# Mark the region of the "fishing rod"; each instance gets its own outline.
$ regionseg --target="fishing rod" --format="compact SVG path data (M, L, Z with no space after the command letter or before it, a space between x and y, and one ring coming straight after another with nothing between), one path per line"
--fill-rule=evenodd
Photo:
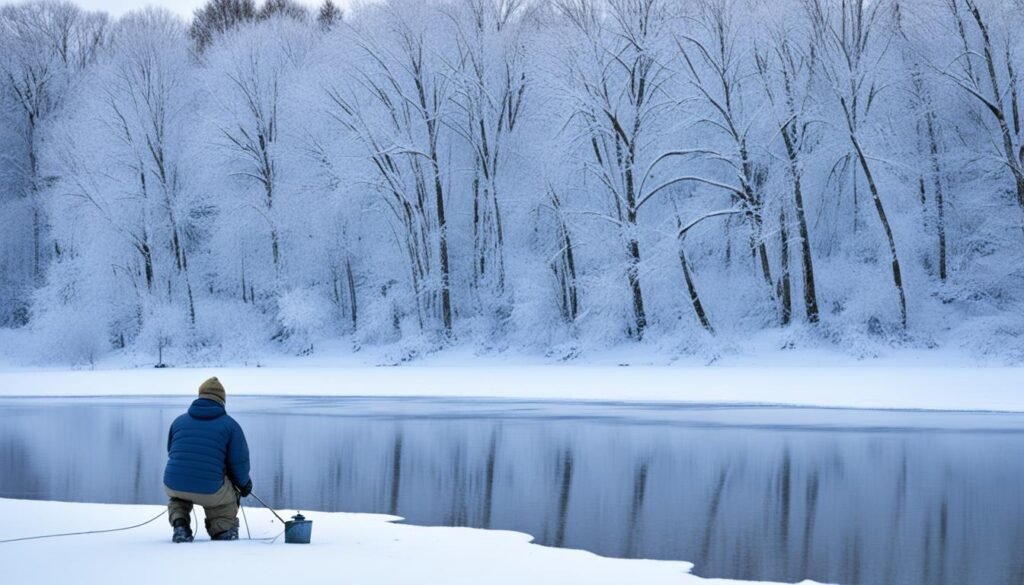
M255 498L258 502L270 511L271 511L274 516L284 524L288 523L272 508L263 501L259 496L254 493L250 492L249 496L250 495Z

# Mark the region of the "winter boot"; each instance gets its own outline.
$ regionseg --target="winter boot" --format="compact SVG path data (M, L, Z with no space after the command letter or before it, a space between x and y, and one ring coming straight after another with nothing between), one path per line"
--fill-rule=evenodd
M212 537L212 540L217 541L229 541L238 540L239 536L239 531L238 527L233 527Z
M193 542L193 535L187 520L178 519L174 522L172 540L174 543Z

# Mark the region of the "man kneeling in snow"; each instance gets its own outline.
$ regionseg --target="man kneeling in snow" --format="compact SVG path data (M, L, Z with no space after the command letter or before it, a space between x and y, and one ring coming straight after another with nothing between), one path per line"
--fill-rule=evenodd
M164 474L165 491L170 498L168 507L174 542L192 542L193 536L190 526L190 514L195 503L204 507L206 531L213 540L238 540L238 518L239 498L247 496L252 492L248 447L242 428L225 410L226 396L225 389L217 378L213 377L205 381L199 388L199 398L193 401L187 413L178 417L171 425L168 438L168 460Z

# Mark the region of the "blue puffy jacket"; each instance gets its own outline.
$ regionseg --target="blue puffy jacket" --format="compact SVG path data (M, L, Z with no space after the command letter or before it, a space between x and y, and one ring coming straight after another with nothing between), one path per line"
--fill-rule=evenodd
M178 417L171 425L168 438L168 460L164 474L164 484L173 490L204 494L216 493L223 484L226 475L235 486L241 487L249 482L250 463L247 443L240 425L226 413L225 408L217 402L206 398L199 398L192 403L187 413Z

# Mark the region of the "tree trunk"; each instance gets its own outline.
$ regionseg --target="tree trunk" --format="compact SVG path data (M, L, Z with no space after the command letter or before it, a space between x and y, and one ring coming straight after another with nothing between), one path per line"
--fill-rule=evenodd
M565 259L568 272L567 278L568 282L568 296L571 321L574 323L579 314L578 299L577 279L573 247L573 243L566 227L563 224L563 233L565 245Z
M781 269L780 286L779 294L781 298L781 307L782 311L781 320L782 325L788 325L791 320L792 311L790 262L789 257L789 236L785 206L781 204L779 217L780 225L780 251Z
M33 192L33 225L33 272L34 280L39 284L42 280L41 252L42 224L41 213L39 207L38 198Z
M637 209L633 165L635 158L635 133L634 141L630 143L627 152L627 157L624 164L625 172L626 200L626 218L629 231L627 235L628 241L629 266L627 273L630 288L631 288L636 336L638 340L642 339L647 325L646 316L639 274L640 255L639 244L637 237Z
M354 333L357 328L357 302L355 282L351 262L351 258L346 258L346 278L351 312L350 317L352 329Z
M635 324L637 331L637 338L642 339L647 324L643 298L639 275L639 267L640 257L638 241L634 238L630 238L628 246L629 258L629 265L627 274L632 296L632 301Z
M732 218L730 217L725 220L724 235L726 245L724 262L727 273L731 269L732 261L732 249L733 245L732 236Z
M247 291L247 286L245 269L244 256L243 254L241 262L241 289L243 305L248 302Z
M783 127L782 134L789 161L789 169L793 182L793 191L801 248L801 255L804 295L805 314L809 323L817 323L819 319L819 311L816 293L814 273L809 234L802 194L802 181L796 147L787 129Z
M893 281L898 293L900 312L900 319L901 327L905 329L907 325L907 313L905 293L903 287L902 276L895 243L893 233L866 157L855 134L851 130L850 137L865 176L877 214L882 225L889 249L891 258L891 265Z
M560 282L562 290L562 313L567 323L574 323L578 315L578 294L576 280L577 280L573 242L567 226L561 213L560 200L552 190L550 194L552 204L557 220L562 247L561 252L561 267Z
M687 288L692 307L702 327L710 333L714 335L715 331L708 318L705 310L701 301L690 271L684 248L683 238L679 238L678 256ZM677 216L677 224L681 230L681 221Z
M496 231L495 262L498 273L498 278L497 285L499 293L503 293L505 284L504 244L504 233L500 209L498 202L496 184L492 183L490 186L491 199L493 208L495 229Z
M148 243L144 240L139 248L144 261L144 273L147 287L147 291L152 292L152 288L154 277L154 271L151 248Z
M761 274L766 286L767 291L773 303L775 302L775 284L772 277L771 269L766 244L763 238L763 219L759 209L750 212L748 215L752 223L750 241L751 253L755 264L759 264Z
M431 157L433 164L436 211L438 219L439 233L439 250L441 274L441 291L442 315L445 334L450 337L452 333L452 316L450 294L449 262L443 188L439 172L439 164L436 152L431 151Z
M484 267L484 253L482 248L480 206L479 174L475 172L472 184L473 198L473 206L472 210L473 224L473 241L474 245L473 266L473 272L474 284L478 292ZM477 156L477 164L479 164L479 159Z
M39 286L42 282L43 277L42 258L42 243L43 233L42 205L39 199L38 160L35 143L36 117L35 113L29 112L26 141L28 146L29 168L29 194L33 215L33 281Z
M852 197L853 204L852 215L853 219L852 230L855 237L858 234L858 230L860 221L859 214L859 191L856 171L852 171Z
M186 284L188 304L188 312L190 324L194 327L196 323L196 314L192 289L190 280L186 271Z
M945 226L944 196L939 155L939 148L933 113L929 110L926 114L926 127L929 140L929 151L933 177L933 184L935 192L936 222L936 228L938 245L939 275L941 281L945 281L947 277L947 252Z
M276 227L272 227L271 230L272 258L274 267L278 269L280 268L280 253L279 236Z

